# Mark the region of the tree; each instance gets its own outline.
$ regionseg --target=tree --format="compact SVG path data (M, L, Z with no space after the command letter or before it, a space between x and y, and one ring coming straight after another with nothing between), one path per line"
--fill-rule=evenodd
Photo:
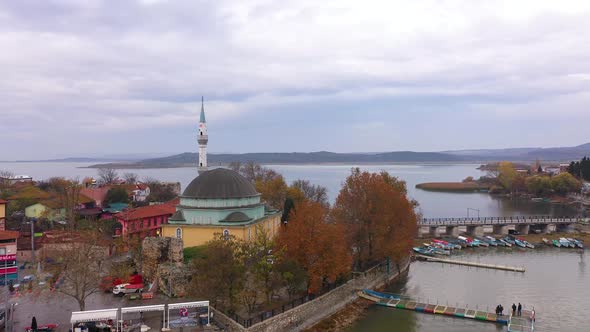
M351 257L346 243L341 240L345 237L342 225L328 222L328 210L319 203L304 201L292 213L289 224L280 230L277 242L280 249L284 251L284 259L295 261L307 274L307 291L314 293L320 290L325 281L333 282L339 277L349 272L351 265Z
M545 195L550 193L552 189L551 179L548 176L536 175L535 176L527 177L525 181L526 186L529 193L539 196Z
M572 161L569 166L568 168L568 172L574 176L581 179L588 181L590 181L590 158L584 156L581 160L576 162Z
M571 192L579 192L581 189L581 183L573 176L569 173L561 173L551 178L551 187L557 194L564 195Z
M11 183L10 179L14 177L15 174L13 172L5 170L0 170L0 197L4 196L5 192L10 188L11 184Z
M284 204L287 195L287 191L288 187L284 179L281 175L277 174L270 178L263 178L256 180L255 185L256 190L261 194L261 199L271 207L276 209L280 209Z
M105 198L105 203L109 204L114 203L128 203L129 201L129 196L127 192L123 187L116 186L111 188L107 191Z
M216 234L215 238L207 243L205 248L203 257L192 260L191 267L194 276L191 282L191 288L193 295L208 299L212 302L213 306L221 306L234 310L235 301L240 293L244 288L245 271L244 260L243 241L237 239L233 236L227 237L221 234Z
M150 189L150 193L146 199L149 202L166 202L178 197L172 184L164 184L158 181L154 182L147 183Z
M389 257L399 259L406 257L412 245L411 241L414 237L417 227L417 216L414 210L417 203L408 199L406 195L405 183L388 175L374 173L362 172L356 167L345 181L332 210L332 217L335 222L343 226L346 232L346 237L353 254L355 268L361 269Z
M139 180L139 176L135 173L129 172L127 172L123 174L123 178L126 184L136 184Z
M53 267L53 275L60 276L64 283L56 290L76 300L81 311L84 311L87 298L91 295L100 291L100 277L106 273L107 264L104 263L106 259L105 249L108 244L103 235L96 231L86 231L82 232L72 232L67 235L68 241L61 244L58 249L53 250L49 255L58 262Z
M99 183L103 185L110 184L114 184L118 178L118 174L117 171L111 168L99 168L98 171Z
M511 192L512 190L512 185L514 180L518 174L512 163L508 162L500 162L498 168L498 175L497 179L504 189Z
M80 191L82 186L77 179L66 179L62 177L53 177L48 180L46 185L49 192L55 194L58 198L60 205L65 209L65 218L69 225L76 227L76 214L80 200Z
M305 289L307 278L307 273L302 267L297 264L297 262L291 259L283 259L278 262L277 269L281 275L281 279L289 297L290 300L293 296Z
M282 252L275 250L275 244L263 226L257 226L255 240L246 244L248 252L246 260L246 268L253 275L257 285L260 285L266 297L266 303L270 303L272 296L280 281L280 275L276 270L276 263L282 259Z
M313 185L307 180L303 180L299 179L294 181L291 185L291 188L295 188L304 194L304 198L310 201L319 203L325 206L329 206L327 191L327 188L317 185Z

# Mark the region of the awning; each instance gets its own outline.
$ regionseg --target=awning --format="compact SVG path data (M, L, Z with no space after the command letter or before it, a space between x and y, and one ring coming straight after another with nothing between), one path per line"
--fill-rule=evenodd
M72 324L76 323L87 322L92 322L106 320L110 319L117 320L117 315L118 309L105 309L101 310L97 310L76 312L72 312L71 321Z
M197 302L193 302L179 303L169 304L168 307L169 310L184 308L190 308L205 307L209 306L209 301L199 301Z
M124 313L148 312L159 311L164 311L165 309L165 305L161 304L163 305L150 305L146 306L128 307L121 308L121 312Z

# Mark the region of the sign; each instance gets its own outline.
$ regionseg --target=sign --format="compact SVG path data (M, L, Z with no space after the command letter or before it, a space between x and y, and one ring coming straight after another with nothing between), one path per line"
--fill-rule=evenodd
M0 267L0 275L13 274L17 273L17 267L10 267L6 268Z
M6 255L0 255L0 261L11 260L16 260L16 254L10 254Z

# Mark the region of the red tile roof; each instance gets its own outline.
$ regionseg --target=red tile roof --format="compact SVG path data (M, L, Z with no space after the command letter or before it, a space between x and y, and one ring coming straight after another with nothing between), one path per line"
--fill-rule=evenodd
M171 215L176 211L175 205L164 203L165 204L160 204L141 207L132 209L118 213L114 216L119 219L126 220L136 220L140 219L153 217L167 215Z
M4 200L0 199L0 204L7 204L8 202Z
M101 204L104 200L109 189L109 187L104 186L106 187L94 188L84 188L80 190L80 194L85 196L95 201L96 203Z
M5 231L0 231L0 240L5 240L14 239L16 240L19 236L19 232L17 231L9 231L3 230Z

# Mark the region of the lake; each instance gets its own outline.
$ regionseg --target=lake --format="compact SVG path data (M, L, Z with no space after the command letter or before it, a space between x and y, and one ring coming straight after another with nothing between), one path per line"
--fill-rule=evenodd
M526 309L534 308L537 315L535 331L590 331L590 320L585 316L586 310L590 305L590 277L588 269L589 259L583 250L542 247L533 250L519 249L483 248L463 249L456 259L525 267L526 273L509 272L428 262L415 262L411 265L408 277L389 286L387 290L392 293L401 293L411 297L445 305L475 307L493 312L497 304L502 304L507 312L513 303L522 303ZM377 332L381 331L428 332L506 331L506 327L492 323L402 310L375 306L370 307L367 316L356 324L349 332Z
M486 174L476 169L480 164L449 164L427 165L418 164L414 165L358 165L363 170L377 172L384 170L407 182L409 195L418 201L424 217L465 217L469 213L473 216L479 212L480 216L511 216L540 214L562 216L573 215L577 213L577 209L545 203L494 198L486 193L450 193L432 192L416 189L415 185L422 182L460 181L469 176L476 178ZM288 182L298 179L304 179L327 188L330 200L334 201L345 179L350 173L351 168L357 165L266 165L284 175ZM55 176L62 176L68 178L96 177L97 169L83 168L91 164L85 163L72 163L50 162L37 163L29 162L5 163L0 163L0 170L8 170L18 174L30 175L36 180L46 179ZM156 178L162 181L180 182L183 189L197 176L197 168L167 168L163 169L147 169L119 170L120 174L127 172L137 173L141 178L148 177Z

